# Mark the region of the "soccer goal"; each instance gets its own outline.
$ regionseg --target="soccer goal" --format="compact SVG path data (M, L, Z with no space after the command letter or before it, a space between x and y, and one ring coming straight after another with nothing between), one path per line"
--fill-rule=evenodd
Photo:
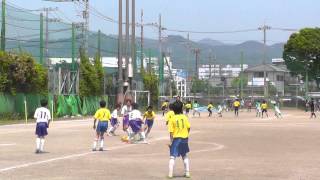
M146 107L150 105L150 91L144 91L134 90L130 90L132 91L127 91L124 96L125 101L126 99L130 99L134 102L138 103L141 108L144 107Z

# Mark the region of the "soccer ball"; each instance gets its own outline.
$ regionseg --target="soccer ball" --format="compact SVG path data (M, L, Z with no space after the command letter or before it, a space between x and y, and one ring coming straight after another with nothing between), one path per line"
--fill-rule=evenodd
M121 137L121 141L124 142L129 142L129 137L126 135L125 135Z

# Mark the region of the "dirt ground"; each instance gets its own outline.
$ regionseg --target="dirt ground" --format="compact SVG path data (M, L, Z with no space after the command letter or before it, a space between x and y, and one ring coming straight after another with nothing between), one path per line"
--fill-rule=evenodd
M320 119L309 119L309 114L298 110L285 110L283 119L276 119L271 111L268 118L263 119L255 117L255 112L241 112L237 119L231 112L225 113L223 118L214 117L208 118L206 113L202 113L200 118L190 117L191 125L190 145L191 177L196 180L219 180L230 179L239 180L282 179L299 180L320 179ZM168 168L169 153L167 145L169 141L163 117L158 116L149 139L150 144L125 144L119 140L123 133L120 128L116 131L120 136L106 137L105 143L107 151L101 152L92 152L91 147L94 136L94 132L92 128L92 119L73 121L64 121L54 122L50 128L45 147L47 153L39 154L34 154L35 146L34 124L0 126L0 179L15 179L20 180L30 179L59 180L64 179L85 180L89 179L136 180L166 179ZM183 179L183 162L177 158L175 171L176 179Z

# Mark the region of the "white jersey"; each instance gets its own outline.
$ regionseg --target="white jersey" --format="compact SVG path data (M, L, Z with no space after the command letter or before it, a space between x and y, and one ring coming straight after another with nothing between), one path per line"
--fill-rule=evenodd
M129 115L129 120L142 120L142 116L140 111L138 110L134 110L130 112Z
M125 116L123 115L128 115L130 111L131 112L132 111L132 107L130 105L129 107L126 105L122 107L121 114L121 115Z
M45 122L48 123L48 122L51 118L51 114L49 110L48 109L44 107L39 107L41 108L37 108L35 112L34 117L35 118L37 123L41 122Z
M116 109L112 112L111 117L114 118L118 118L118 110Z

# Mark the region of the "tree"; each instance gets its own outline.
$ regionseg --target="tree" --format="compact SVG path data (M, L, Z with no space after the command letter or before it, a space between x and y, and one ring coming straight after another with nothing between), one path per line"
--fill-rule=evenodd
M319 77L320 73L320 28L306 28L301 30L297 33L292 34L287 42L284 47L283 57L288 68L294 76L299 74L305 76L308 72L309 80L316 80L318 89L319 87L320 81Z
M206 81L198 79L199 78L193 77L192 80L191 89L191 93L206 93L207 91L208 83Z
M159 80L157 76L153 73L152 72L148 73L147 73L143 70L141 71L142 75L144 87L144 89L150 91L151 101L152 105L156 105L155 106L158 104L159 90Z
M102 94L100 94L101 90L100 89L101 87L98 75L94 65L89 61L89 59L82 49L81 51L80 49L80 60L81 58L80 67L80 81L79 83L80 95L84 97L93 96L97 96Z
M98 95L102 95L104 94L103 90L104 82L104 71L99 53L96 53L96 55L94 61L94 67L97 75L98 87L97 92L96 90L97 94Z

